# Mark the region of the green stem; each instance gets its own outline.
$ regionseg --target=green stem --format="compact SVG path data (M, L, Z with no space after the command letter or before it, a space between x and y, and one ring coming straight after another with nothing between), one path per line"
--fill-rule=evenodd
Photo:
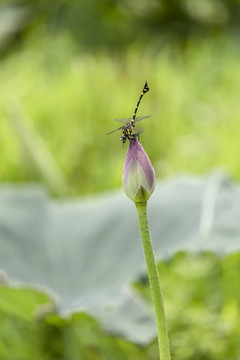
M147 202L142 203L135 203L137 211L140 231L142 242L143 249L148 273L152 296L154 304L155 310L157 327L160 358L162 360L171 360L170 351L168 335L165 317L165 314L163 302L163 296L161 292L159 277L154 253L152 245L151 237L148 224L147 213Z

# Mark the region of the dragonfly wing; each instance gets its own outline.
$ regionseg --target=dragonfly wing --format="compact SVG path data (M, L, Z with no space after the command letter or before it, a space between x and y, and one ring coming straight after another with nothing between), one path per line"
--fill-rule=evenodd
M134 134L143 133L144 131L144 129L138 126L135 126L135 127L132 133Z
M116 119L114 120L122 123L126 125L130 123L129 122L133 119L131 118L118 118L120 119ZM144 132L144 129L140 128L142 127L136 126L135 128L134 126L133 133L140 133ZM151 116L142 116L144 117L140 117L136 118L135 122L137 122L150 117ZM106 134L107 135L114 133L116 131L120 130L124 128L124 126L121 126L121 127L114 130Z
M121 122L125 124L129 123L132 119L133 118L120 118L116 119L113 120L120 122Z
M116 131L123 129L123 126L121 126L121 127L116 129L112 131L107 133L106 135L108 135L114 133Z
M135 121L136 122L143 120L150 117L151 116L144 116L142 117L137 117Z

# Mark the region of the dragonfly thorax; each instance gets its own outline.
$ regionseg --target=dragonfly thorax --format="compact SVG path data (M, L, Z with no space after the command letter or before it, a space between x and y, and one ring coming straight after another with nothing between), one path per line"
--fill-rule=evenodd
M135 124L132 124L131 122L125 126L122 131L123 135L129 136L129 134L130 136L135 126Z

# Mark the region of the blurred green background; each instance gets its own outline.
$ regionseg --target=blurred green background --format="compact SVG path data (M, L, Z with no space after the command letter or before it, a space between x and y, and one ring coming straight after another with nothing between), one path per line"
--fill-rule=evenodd
M21 182L41 181L54 196L65 197L97 193L121 186L121 175L127 145L122 150L118 132L108 136L104 135L119 125L113 119L131 116L145 81L148 80L150 91L143 99L138 115L152 115L141 123L145 130L140 140L151 158L158 179L174 176L182 172L202 174L220 167L230 174L236 181L240 180L239 154L240 122L238 118L240 107L240 51L239 44L240 22L240 2L236 0L96 0L22 1L1 1L0 11L0 182ZM179 359L240 359L240 338L238 326L240 297L238 287L240 260L237 254L221 260L209 254L196 256L178 255L172 261L160 264L166 296L166 305L174 358ZM3 286L1 290L0 313L1 321L0 351L1 359L31 359L62 359L157 359L156 342L144 349L102 332L94 321L86 321L86 315L77 315L68 321L53 315L38 323L32 313L34 306L43 301L43 295L27 290L19 293ZM137 287L146 294L148 287L140 282Z
M238 96L240 87L239 66L239 1L196 0L192 1L134 1L84 0L78 1L19 1L2 3L0 7L0 48L1 52L0 73L0 146L1 150L0 181L41 181L57 196L95 193L119 186L126 147L122 150L118 132L108 136L104 135L119 125L113 119L131 116L145 81L149 81L150 92L144 97L138 115L152 115L141 123L145 130L141 140L153 163L158 178L173 176L181 172L192 172L201 174L220 166L236 179L240 179L238 148L240 125L237 114L240 106Z

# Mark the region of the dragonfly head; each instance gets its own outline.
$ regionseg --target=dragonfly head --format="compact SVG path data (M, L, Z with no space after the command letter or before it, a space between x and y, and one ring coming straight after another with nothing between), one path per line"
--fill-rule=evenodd
M123 144L125 144L126 140L127 140L127 136L123 135L121 135L120 140L122 143Z

